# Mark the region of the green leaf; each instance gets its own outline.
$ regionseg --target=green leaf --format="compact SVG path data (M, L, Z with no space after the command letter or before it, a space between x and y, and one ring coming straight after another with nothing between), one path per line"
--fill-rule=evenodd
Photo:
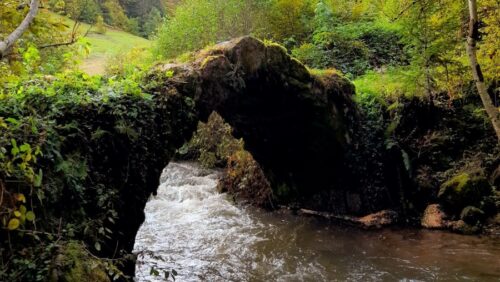
M102 250L101 249L101 246L99 242L97 242L94 244L94 248L98 251Z
M25 143L23 144L19 147L19 148L21 152L25 152L31 149L31 146L29 144Z
M16 156L19 152L19 147L18 149L17 143L15 139L11 139L11 143L12 147L11 152L12 156Z
M12 219L11 218L8 224L8 229L11 230L15 230L19 227L20 223L19 219L15 218Z
M33 211L28 211L26 214L26 220L31 221L29 222L33 222L35 218L35 215Z
M4 120L14 125L20 125L18 124L22 123L14 118L8 118Z
M14 210L14 215L19 218L20 216L21 218L21 212L16 210L15 212Z
M42 169L39 169L38 174L34 175L34 184L33 182L34 187L41 187L42 183L43 176L43 172Z

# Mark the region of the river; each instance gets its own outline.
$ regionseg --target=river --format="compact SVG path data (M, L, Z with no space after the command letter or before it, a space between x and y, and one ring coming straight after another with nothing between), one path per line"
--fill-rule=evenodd
M321 220L276 212L267 212L255 208L237 206L227 195L216 193L218 172L201 168L194 163L172 163L164 170L157 196L151 198L145 207L146 219L137 234L134 251L138 256L136 267L136 281L164 281L163 270L176 269L176 281L434 281L500 281L500 240L486 237L466 236L437 231L405 229L388 229L373 231L366 231L329 224ZM151 268L158 269L160 276L151 275Z

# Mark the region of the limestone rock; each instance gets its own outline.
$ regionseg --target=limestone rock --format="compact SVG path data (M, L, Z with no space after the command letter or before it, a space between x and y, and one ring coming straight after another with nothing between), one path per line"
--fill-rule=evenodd
M439 204L432 204L428 206L427 206L422 217L421 222L422 227L432 229L441 229L446 227L446 215Z
M392 225L396 223L398 219L398 213L394 211L390 210L384 210L379 212L367 215L363 217L359 218L358 222L364 227L367 228L380 228L384 226Z

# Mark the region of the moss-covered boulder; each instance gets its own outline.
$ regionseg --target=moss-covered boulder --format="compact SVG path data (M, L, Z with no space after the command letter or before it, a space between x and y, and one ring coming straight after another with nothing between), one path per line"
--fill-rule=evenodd
M108 272L104 263L100 260L92 256L80 242L72 241L61 246L58 253L53 260L49 274L48 281L53 282L71 282L75 281L90 282L110 282L111 280L108 275ZM120 273L117 269L116 276L116 278L120 277Z
M482 229L477 225L473 225L469 224L462 220L456 220L458 221L453 221L449 223L448 228L454 232L467 235L471 235L479 233Z
M485 213L481 209L471 206L466 206L462 211L460 215L460 219L469 224L474 225L483 221L484 221L485 217Z
M492 189L482 171L476 171L472 172L463 172L453 177L441 185L438 195L439 200L443 204L444 208L454 213L458 213L467 206L478 206L483 198L491 195Z

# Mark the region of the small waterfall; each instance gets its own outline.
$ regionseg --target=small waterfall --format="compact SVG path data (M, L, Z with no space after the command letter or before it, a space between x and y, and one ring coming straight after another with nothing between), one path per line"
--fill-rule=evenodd
M158 195L150 200L145 209L146 219L138 233L134 251L139 255L136 270L136 279L140 281L163 281L163 273L157 278L149 274L151 267L167 270L174 269L178 272L177 281L224 280L245 280L245 273L246 261L252 261L253 254L249 251L251 245L262 239L258 235L258 225L244 210L235 206L227 199L226 195L217 193L216 188L218 176L218 172L204 169L193 163L172 163L164 170L161 180L161 184L158 190Z

